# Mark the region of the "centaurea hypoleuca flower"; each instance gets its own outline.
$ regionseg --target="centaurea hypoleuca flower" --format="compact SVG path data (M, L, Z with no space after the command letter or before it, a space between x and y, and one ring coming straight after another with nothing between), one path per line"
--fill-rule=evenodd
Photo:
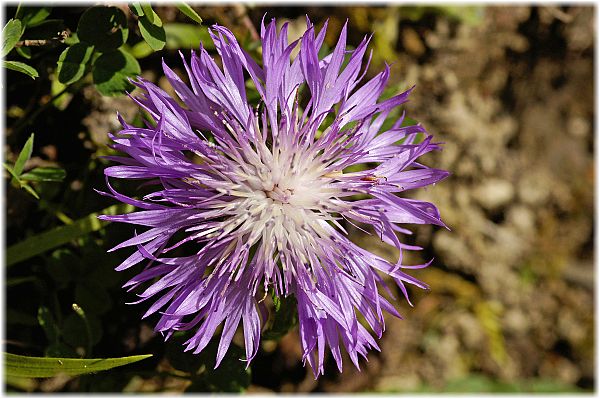
M242 322L247 363L256 355L267 308L262 300L268 291L279 297L295 296L303 356L317 376L323 373L324 352L328 346L341 372L341 346L358 368L358 355L365 357L369 348L379 349L371 333L358 320L357 312L379 339L384 329L383 310L400 318L395 308L377 291L380 286L388 290L378 272L391 276L407 299L406 282L425 289L426 285L405 273L402 269L424 267L402 265L402 250L421 249L401 243L396 232L411 234L397 223L408 223L444 225L434 204L396 196L402 191L430 185L446 177L449 173L417 163L418 156L439 148L421 125L403 126L401 116L387 131L379 131L391 111L407 100L410 90L378 103L389 76L389 67L361 85L367 66L361 64L370 38L365 38L354 51L346 51L347 26L343 27L337 44L330 54L319 59L327 24L318 32L307 18L307 30L299 40L288 45L287 24L278 32L275 21L261 26L262 68L242 49L229 29L214 25L211 35L223 66L219 67L205 49L192 53L189 65L182 55L190 84L186 84L163 62L164 73L184 106L153 84L139 77L135 84L145 91L142 97L134 99L156 122L140 129L121 120L123 131L111 136L114 148L128 155L107 157L120 164L105 169L107 178L148 179L159 188L140 200L125 196L108 185L112 197L143 210L134 213L102 217L106 220L150 227L112 249L133 247L137 250L116 268L121 271L146 260L148 266L125 285L134 288L149 282L139 301L156 298L144 316L161 313L156 329L168 337L175 331L197 328L185 349L199 353L207 344L219 326L223 324L217 357L218 366ZM384 242L401 250L398 261L394 264L366 250L348 239L343 222L369 229ZM197 245L189 256L170 257L168 252L189 241ZM247 78L260 94L258 108L249 104L246 92ZM173 240L175 232L185 232L185 238ZM290 55L299 46L297 57Z

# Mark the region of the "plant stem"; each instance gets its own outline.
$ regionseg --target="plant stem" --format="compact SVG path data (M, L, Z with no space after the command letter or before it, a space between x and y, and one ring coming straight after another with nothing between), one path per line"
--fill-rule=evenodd
M65 31L59 32L58 36L50 39L31 39L19 41L15 44L15 47L21 47L44 46L59 43L63 43L70 35L70 31L66 30Z
M73 309L79 317L81 317L85 325L87 337L86 347L86 351L85 356L89 358L91 357L92 349L92 334L91 327L84 311L80 306L74 303L72 306Z

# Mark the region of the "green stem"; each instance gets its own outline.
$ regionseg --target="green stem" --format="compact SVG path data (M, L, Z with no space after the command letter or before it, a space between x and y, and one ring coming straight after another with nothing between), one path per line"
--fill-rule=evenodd
M109 223L103 220L99 220L98 216L102 214L115 214L131 212L134 208L129 205L118 204L111 206L100 211L86 216L73 222L72 224L60 226L36 235L27 238L7 248L5 258L5 267L8 267L37 255L65 244L88 233L98 231Z
M90 358L92 353L92 334L91 327L88 321L84 311L80 306L74 303L72 306L73 310L76 312L79 317L81 317L84 322L86 329L87 338L86 347L86 357Z
M42 209L44 209L50 212L51 213L62 222L66 225L68 225L73 224L73 220L61 211L58 208L58 207L47 201L43 199L42 198L39 202Z

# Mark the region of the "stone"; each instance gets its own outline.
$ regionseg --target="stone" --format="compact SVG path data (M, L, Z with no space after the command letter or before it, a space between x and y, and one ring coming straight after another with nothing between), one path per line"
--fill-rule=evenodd
M514 198L514 187L509 181L496 178L489 179L479 186L474 189L474 197L481 205L483 207L488 210L492 210L507 204Z

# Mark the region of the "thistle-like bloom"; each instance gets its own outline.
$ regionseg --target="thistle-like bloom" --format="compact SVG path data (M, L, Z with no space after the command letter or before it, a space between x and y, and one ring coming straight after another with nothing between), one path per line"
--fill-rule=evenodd
M155 329L168 337L176 330L197 329L185 348L199 354L222 324L216 365L222 360L240 323L243 327L247 363L256 355L267 310L263 298L270 292L279 297L295 296L303 356L317 376L323 373L324 354L328 346L341 372L342 366L341 350L343 346L357 368L359 355L365 357L370 348L379 349L372 333L380 338L384 329L383 311L401 317L377 289L387 289L379 272L389 275L408 299L405 283L423 288L427 286L403 270L427 265L405 266L402 262L402 250L421 249L401 243L396 232L411 234L398 223L444 225L434 204L396 196L403 191L433 184L449 175L446 171L429 168L416 160L423 154L439 148L421 125L404 126L402 116L385 131L380 131L390 112L407 100L410 90L378 103L389 77L389 67L362 84L367 65L362 62L370 38L366 37L354 51L346 50L347 26L343 27L337 44L329 55L319 58L327 24L318 32L307 18L307 30L299 40L288 45L287 24L278 32L274 19L267 27L261 24L262 67L241 47L229 29L214 25L211 35L222 63L221 68L204 48L192 53L189 65L182 55L189 86L163 62L164 72L179 99L174 99L157 86L139 77L136 83L145 93L135 100L155 121L140 129L121 120L123 131L111 137L114 148L128 155L107 157L121 165L105 168L106 178L147 179L157 190L139 200L120 194L109 185L108 195L143 210L128 214L102 217L106 220L150 227L112 249L132 247L137 250L116 268L121 271L144 261L147 267L124 286L132 288L147 284L140 301L155 299L144 317L159 312L161 316ZM390 262L362 248L348 238L344 223L355 225L401 251L397 262ZM194 250L183 258L170 255L175 248L190 241ZM249 103L246 85L254 85L261 99L254 106ZM298 56L290 55L299 46Z

